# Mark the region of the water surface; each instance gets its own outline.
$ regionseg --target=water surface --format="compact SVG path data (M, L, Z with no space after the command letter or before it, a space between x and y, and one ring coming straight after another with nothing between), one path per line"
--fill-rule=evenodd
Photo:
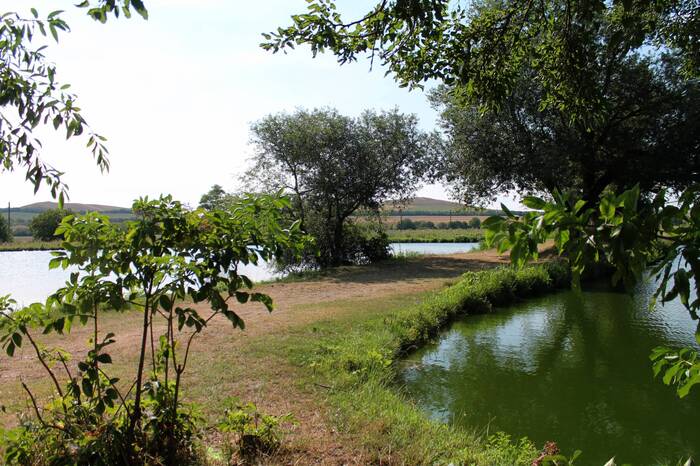
M479 246L479 242L474 242L470 243L390 243L393 254L400 253L434 254L453 254L467 252L475 249Z
M438 341L409 356L400 378L409 394L432 418L486 432L504 431L516 438L527 436L541 447L545 441L554 440L568 454L579 448L585 453L577 464L602 464L615 454L618 464L629 463L640 465L663 464L667 459L675 465L680 456L700 458L700 387L696 387L686 399L679 400L672 389L653 379L649 356L651 349L658 345L697 346L694 337L695 324L677 301L653 312L647 311L652 285L639 287L634 297L604 289L589 290L582 293L564 292L534 299L493 314L463 318L441 335Z
M21 305L27 305L31 303L45 300L49 295L64 285L73 269L64 270L60 269L48 270L48 263L52 257L50 251L21 251L13 252L1 251L0 256L0 295L12 294L13 298ZM447 254L468 251L476 247L479 243L391 243L392 251L411 252L422 254ZM239 267L239 272L246 275L253 281L261 281L274 279L283 276L272 266L262 261L257 265L248 264Z

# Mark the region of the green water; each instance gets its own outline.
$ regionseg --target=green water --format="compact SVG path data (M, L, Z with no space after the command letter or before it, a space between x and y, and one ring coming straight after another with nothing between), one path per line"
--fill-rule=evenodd
M695 387L685 399L678 399L672 389L653 379L648 355L653 347L661 345L697 346L694 339L695 324L679 303L669 303L653 312L647 310L651 286L639 287L633 297L603 289L588 290L580 294L568 291L533 299L493 314L467 317L442 334L436 343L408 356L399 380L410 396L433 418L483 432L505 431L515 438L527 436L540 447L545 441L554 440L568 455L578 448L584 452L577 465L602 464L614 454L618 464L629 463L636 465L675 464L680 457L700 458L700 387Z

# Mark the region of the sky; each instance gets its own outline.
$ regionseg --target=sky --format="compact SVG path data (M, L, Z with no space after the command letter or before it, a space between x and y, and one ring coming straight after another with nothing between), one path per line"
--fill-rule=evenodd
M269 114L301 108L333 107L352 117L369 108L378 110L398 107L402 112L417 114L423 130L435 129L437 115L421 91L402 89L378 67L370 71L369 61L340 66L331 54L313 58L307 48L299 48L287 54L273 54L260 49L261 34L289 24L289 15L302 12L306 6L305 0L264 0L256 2L217 0L148 0L149 20L145 21L135 14L130 20L110 18L104 25L89 19L83 10L74 7L75 1L39 0L3 0L4 10L29 14L29 6L35 6L43 16L61 7L72 31L61 36L59 44L52 43L45 55L58 66L57 78L78 95L78 104L92 129L108 138L111 168L108 174L101 174L81 138L67 141L63 135L47 130L41 131L45 159L65 173L64 180L68 185L70 202L129 206L137 197L171 194L177 199L196 207L200 196L215 184L235 191L238 177L245 169L252 154L249 144L249 124ZM50 199L50 193L42 188L35 196L21 169L14 173L0 175L0 204L18 206ZM374 0L339 1L341 12L356 16L367 10ZM428 185L418 191L418 195L448 200L448 193L441 185Z

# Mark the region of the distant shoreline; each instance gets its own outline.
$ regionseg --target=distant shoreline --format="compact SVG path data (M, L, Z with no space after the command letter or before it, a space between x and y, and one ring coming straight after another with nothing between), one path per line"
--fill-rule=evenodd
M22 240L8 243L0 243L0 253L5 252L41 251L47 251L62 250L61 243L60 241L20 241Z

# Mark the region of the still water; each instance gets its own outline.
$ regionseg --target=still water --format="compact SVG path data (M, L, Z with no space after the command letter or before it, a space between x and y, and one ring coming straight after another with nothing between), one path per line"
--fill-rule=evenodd
M48 269L48 263L52 257L50 251L21 251L19 252L0 252L0 295L12 294L13 298L20 304L28 305L33 302L42 301L52 293L64 285L72 270ZM475 248L479 243L391 243L392 251L411 252L422 254L448 254L468 251ZM254 281L270 280L280 276L273 267L265 263L257 265L247 265L239 267L239 271Z
M579 448L584 453L577 463L601 465L615 454L617 464L652 465L669 463L675 465L680 456L700 458L700 387L695 387L685 399L678 399L672 389L653 379L649 356L651 349L660 345L699 347L694 338L695 324L680 303L672 302L652 312L647 309L653 284L641 285L632 296L598 287L579 294L568 291L534 299L489 315L469 316L456 323L434 343L409 356L400 379L409 395L433 418L483 432L505 431L516 439L526 435L540 447L545 441L554 440L567 455Z

